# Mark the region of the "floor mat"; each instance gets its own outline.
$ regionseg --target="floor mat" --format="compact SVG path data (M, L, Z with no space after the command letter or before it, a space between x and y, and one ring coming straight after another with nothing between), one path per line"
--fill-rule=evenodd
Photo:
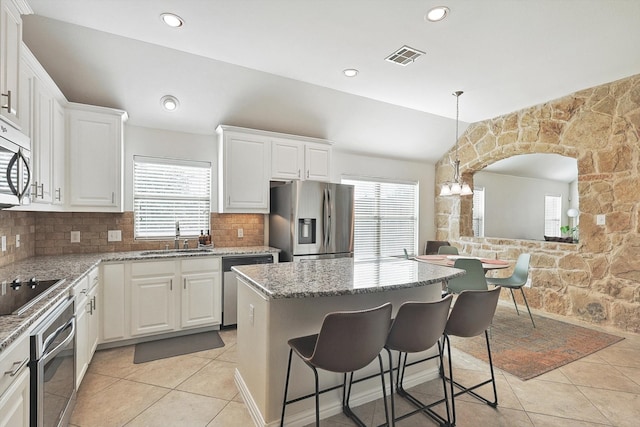
M170 357L187 354L200 351L223 347L224 343L216 330L183 336L170 338L136 344L135 346L134 363L137 364Z

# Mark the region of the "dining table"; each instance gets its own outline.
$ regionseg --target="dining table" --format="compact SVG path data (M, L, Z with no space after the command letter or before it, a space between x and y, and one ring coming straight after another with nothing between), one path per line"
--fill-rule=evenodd
M485 272L507 268L510 266L510 262L498 259L492 259L461 254L457 255L442 255L419 255L414 257L413 259L420 262L424 262L437 265L453 267L456 260L461 258L472 259L477 259L481 261Z

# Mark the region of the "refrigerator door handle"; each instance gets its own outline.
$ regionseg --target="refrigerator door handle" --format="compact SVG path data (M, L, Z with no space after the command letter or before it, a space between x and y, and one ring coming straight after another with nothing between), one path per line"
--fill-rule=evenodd
M324 250L326 251L328 248L330 236L330 223L331 219L330 204L330 198L329 191L325 186L324 190L324 194L323 207L324 211L323 226L323 238Z

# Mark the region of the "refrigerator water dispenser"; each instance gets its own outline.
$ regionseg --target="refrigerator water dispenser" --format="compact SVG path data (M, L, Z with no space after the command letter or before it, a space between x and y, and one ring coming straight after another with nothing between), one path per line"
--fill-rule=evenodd
M316 218L300 218L298 221L298 244L316 244Z

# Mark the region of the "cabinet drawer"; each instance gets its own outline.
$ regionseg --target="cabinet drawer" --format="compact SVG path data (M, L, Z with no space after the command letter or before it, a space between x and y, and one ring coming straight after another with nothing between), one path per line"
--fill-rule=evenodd
M182 273L201 272L205 271L207 272L216 271L220 271L221 257L197 257L199 258L187 259L182 259L181 265Z
M136 262L132 263L131 268L131 274L136 277L143 276L153 275L172 274L175 272L175 261L161 261L159 262Z
M28 369L27 366L29 359L29 336L25 333L0 354L0 397L24 369Z

